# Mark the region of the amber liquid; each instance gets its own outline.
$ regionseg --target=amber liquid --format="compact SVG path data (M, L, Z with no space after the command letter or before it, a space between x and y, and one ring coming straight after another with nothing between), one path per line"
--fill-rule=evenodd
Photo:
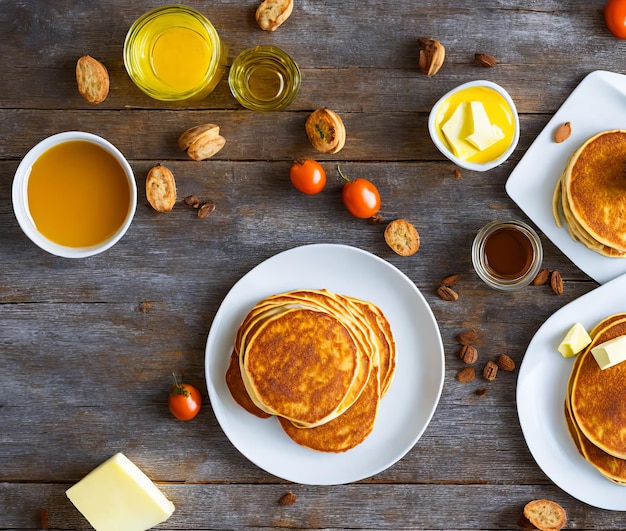
M28 181L28 205L31 216L39 232L53 242L70 247L88 247L102 243L114 235L124 224L131 205L131 191L125 171L112 154L95 144L85 141L68 141L48 149L34 162Z
M531 242L527 236L516 229L510 228L499 228L486 238L484 249L485 257L485 262L494 275L507 279L512 279L520 277L527 272L531 265L533 256L533 250Z

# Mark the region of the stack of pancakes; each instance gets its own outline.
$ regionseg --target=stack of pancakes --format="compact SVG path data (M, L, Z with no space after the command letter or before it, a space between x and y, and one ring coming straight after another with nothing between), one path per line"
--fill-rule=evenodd
M559 228L563 220L567 223L570 236L592 250L609 257L626 257L626 130L613 130L599 133L585 142L571 157L556 186L553 198L553 215Z
M315 450L327 452L343 452L361 443L372 432L381 398L389 389L395 370L395 344L390 325L380 309L373 303L323 290L303 289L270 296L258 302L250 311L237 330L226 380L234 400L249 412L261 418L276 416L286 434L299 444Z
M576 359L570 376L565 403L565 415L569 431L580 454L606 477L617 484L626 485L626 397L626 362L601 370L590 350L596 346L616 337L626 334L626 313L620 313L604 319L591 332L592 342Z

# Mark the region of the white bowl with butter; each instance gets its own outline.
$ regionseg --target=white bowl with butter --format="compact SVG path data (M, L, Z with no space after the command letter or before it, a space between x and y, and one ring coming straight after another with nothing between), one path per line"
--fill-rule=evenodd
M507 91L495 83L483 79L463 84L448 92L435 103L429 115L428 126L431 139L443 155L460 167L475 171L486 171L503 163L512 153L518 144L520 133L519 119L515 104Z

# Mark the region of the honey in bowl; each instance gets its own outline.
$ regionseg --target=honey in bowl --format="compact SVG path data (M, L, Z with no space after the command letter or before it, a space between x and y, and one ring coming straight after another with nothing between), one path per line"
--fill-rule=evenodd
M80 248L97 246L113 237L125 224L132 206L132 194L127 174L114 155L95 143L84 140L69 140L50 147L41 154L32 165L26 188L28 211L36 228L44 237L61 246Z
M201 99L209 94L215 87L221 78L224 70L222 44L217 32L208 19L194 9L180 5L171 5L151 10L138 19L129 30L124 46L124 63L130 77L139 88L153 98L166 101Z

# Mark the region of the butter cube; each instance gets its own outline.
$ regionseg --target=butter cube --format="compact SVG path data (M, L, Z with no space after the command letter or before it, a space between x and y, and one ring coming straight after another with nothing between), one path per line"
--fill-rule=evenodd
M563 357L571 357L578 354L592 342L591 338L581 323L575 323L569 330L558 347L559 352L561 353Z
M461 159L465 160L477 153L477 150L465 140L468 131L467 102L461 102L456 108L448 120L443 125L441 129L454 154Z
M607 341L591 349L592 354L596 360L601 370L603 370L613 366L626 360L626 334Z
M175 507L143 472L122 453L117 453L92 471L80 481L66 491L66 495L74 505L97 531L144 531L167 520L174 511Z
M467 136L466 140L474 146L480 151L487 149L500 140L505 136L500 127L491 123L490 119L482 102L476 101L470 102L470 111L473 127L473 133Z

